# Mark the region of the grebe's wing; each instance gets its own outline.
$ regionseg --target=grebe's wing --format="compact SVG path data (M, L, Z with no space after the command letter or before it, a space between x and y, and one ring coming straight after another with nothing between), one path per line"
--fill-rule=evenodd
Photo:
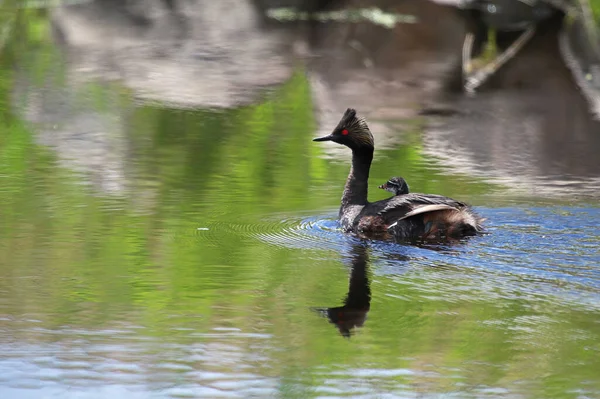
M459 210L469 205L445 196L432 194L410 193L393 197L386 201L382 208L377 214L381 216L386 220L391 221L402 220L420 214L442 210Z

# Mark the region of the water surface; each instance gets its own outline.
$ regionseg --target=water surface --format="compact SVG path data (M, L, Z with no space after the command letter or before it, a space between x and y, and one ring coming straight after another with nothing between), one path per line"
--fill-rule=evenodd
M568 133L565 129L545 130L544 123L534 124L528 146L514 146L530 156L526 168L497 154L515 155L512 149L476 141L477 127L505 125L504 134L514 139L525 118L551 118L534 96L489 95L480 97L480 104L449 118L421 118L408 97L398 95L397 108L387 109L376 100L364 103L378 143L370 184L372 200L389 194L375 188L393 175L405 176L413 191L439 193L471 202L486 219L488 234L450 246L413 246L357 239L340 231L335 218L348 166L349 153L310 140L328 125L328 93L344 93L345 83L325 78L329 72L316 62L299 63L284 81L262 92L251 86L243 103L219 108L174 106L168 93L166 104L149 101L124 79L81 78L74 60L46 33L50 21L45 13L24 14L19 34L9 41L1 59L0 216L0 397L5 398L75 397L92 398L284 397L289 398L332 397L388 398L491 397L600 398L600 230L595 177L599 166L588 154L597 152L598 125L577 113L577 145L568 148L574 154L552 164L556 147L536 138ZM520 100L523 117L510 119L492 111ZM418 73L443 79L438 60ZM528 170L531 185L514 183ZM426 88L412 88L425 99L433 96ZM328 40L343 26L334 25ZM349 64L348 77L357 72ZM381 69L369 76L381 78Z

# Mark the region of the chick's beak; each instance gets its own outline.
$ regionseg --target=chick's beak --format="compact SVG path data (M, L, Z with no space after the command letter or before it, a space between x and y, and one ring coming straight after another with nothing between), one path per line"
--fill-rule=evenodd
M385 183L379 186L378 187L378 188L386 190L387 188L387 183Z

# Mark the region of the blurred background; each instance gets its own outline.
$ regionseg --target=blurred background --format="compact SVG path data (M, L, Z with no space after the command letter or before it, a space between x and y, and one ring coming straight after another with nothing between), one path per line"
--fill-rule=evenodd
M600 398L600 209L597 202L600 185L600 0L0 0L0 398L144 398L249 397L472 398ZM450 246L417 246L362 240L339 231L337 211L351 156L345 147L312 143L311 138L331 132L348 106L367 118L377 146L369 184L371 201L390 194L376 188L392 176L405 176L412 191L446 195L472 204L485 217L488 234Z

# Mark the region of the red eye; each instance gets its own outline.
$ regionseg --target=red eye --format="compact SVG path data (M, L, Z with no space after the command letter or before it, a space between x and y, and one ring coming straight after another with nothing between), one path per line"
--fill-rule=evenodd
M342 135L348 135L348 133L349 133L347 129L343 129L341 132Z

